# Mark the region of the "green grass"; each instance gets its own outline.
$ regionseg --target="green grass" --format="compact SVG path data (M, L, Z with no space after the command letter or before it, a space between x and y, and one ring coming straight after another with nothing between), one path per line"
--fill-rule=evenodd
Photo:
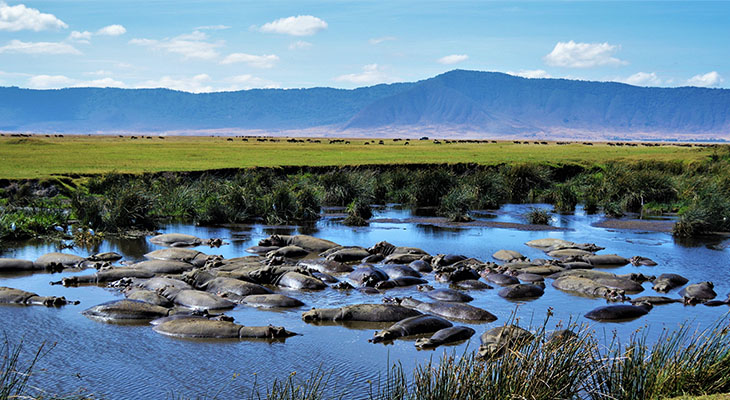
M511 142L434 144L430 141L411 140L407 147L400 141L384 140L384 145L373 144L365 145L368 140L350 139L351 144L328 144L329 139L318 139L322 142L287 143L283 138L278 143L258 142L254 138L244 143L239 137L229 141L224 137L167 137L163 140L155 136L135 140L113 136L83 136L14 138L6 134L0 141L0 179L35 179L58 175L97 174L112 172L137 173L168 171L196 171L231 168L294 166L322 166L408 164L467 163L490 165L515 162L530 163L567 164L573 163L587 165L615 160L638 161L642 160L691 162L708 158L716 151L710 148L690 148L671 145L652 147L609 146L597 143L591 146L579 144L555 145L515 144Z

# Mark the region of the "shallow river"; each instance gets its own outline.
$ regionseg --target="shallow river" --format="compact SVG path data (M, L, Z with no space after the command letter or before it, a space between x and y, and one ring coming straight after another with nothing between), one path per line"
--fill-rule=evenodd
M93 286L74 287L50 286L49 282L74 274L40 274L20 276L0 276L0 285L81 301L80 305L59 308L0 306L0 328L13 344L24 339L26 350L36 349L42 342L57 344L40 362L34 383L51 393L67 393L84 390L99 397L118 399L212 396L248 398L254 379L264 390L274 378L284 379L293 372L303 379L318 368L333 372L330 381L345 398L367 398L368 380L375 381L384 374L389 364L398 361L410 372L417 363L433 358L437 359L444 351L460 353L478 348L480 333L506 322L514 312L522 325L541 324L549 306L555 310L550 325L569 320L590 324L600 337L611 336L615 330L623 338L639 328L646 327L653 339L665 328L672 329L685 322L701 329L724 317L728 307L685 306L679 303L657 306L647 315L634 321L621 323L596 323L582 317L587 311L606 304L604 300L572 296L553 288L548 280L544 296L533 301L511 302L497 296L497 289L469 292L475 299L471 304L484 308L500 318L495 322L471 326L478 332L466 343L429 351L416 351L413 340L397 340L391 345L367 343L375 331L306 324L301 319L301 313L312 307L331 307L364 302L380 302L382 296L365 295L353 290L346 294L330 289L311 293L293 292L285 293L304 301L305 307L283 311L268 311L240 306L227 313L244 325L280 325L300 334L282 342L250 341L200 341L173 339L156 333L147 325L125 326L100 323L81 316L81 311L94 305L123 297L116 290ZM272 233L306 233L342 244L368 247L382 240L401 246L419 247L432 254L453 253L490 261L495 250L514 249L531 258L545 258L544 253L523 244L529 240L552 237L583 243L595 243L606 248L600 254L616 253L628 258L637 255L653 258L659 265L655 267L627 266L610 270L616 273L641 272L647 275L678 273L690 279L690 283L712 280L720 300L730 291L730 252L727 241L680 246L668 233L606 229L593 226L602 216L589 216L578 210L575 215L555 216L552 224L568 230L546 232L487 227L446 228L405 220L411 216L410 211L386 208L377 212L375 218L388 221L371 223L370 227L354 228L341 225L335 218L325 217L313 227L274 227L258 225L229 227L200 227L174 224L166 226L160 231L187 233L203 238L220 237L231 244L214 249L202 246L197 250L230 258L247 255L244 250ZM95 249L75 249L63 251L85 256L98 251L117 251L128 261L142 260L144 253L161 248L142 239L123 241L107 241ZM40 255L57 250L54 244L30 243L22 247L3 250L0 256L34 260ZM508 205L488 217L488 221L522 222L522 215L530 206ZM417 298L426 299L413 288L388 290L387 296L412 295ZM656 295L647 281L642 295ZM676 288L669 296L678 297Z

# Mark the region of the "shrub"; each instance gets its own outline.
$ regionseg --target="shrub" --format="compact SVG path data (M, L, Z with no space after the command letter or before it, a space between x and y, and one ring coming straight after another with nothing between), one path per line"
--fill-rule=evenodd
M454 173L446 168L441 167L439 168L418 170L413 172L409 185L411 201L411 206L422 207L430 207L439 205L442 197L446 195L456 183L456 178Z
M438 213L446 217L453 222L465 222L473 220L469 215L469 211L477 201L476 190L474 187L466 185L461 185L454 188L445 196L441 199L441 203L438 210Z
M545 166L533 164L519 163L502 166L500 171L504 178L504 183L509 201L515 203L519 203L532 202L537 196L537 191L547 188L550 183L550 170Z
M364 226L368 225L367 220L372 217L372 210L370 204L365 201L361 199L357 199L352 201L348 206L346 210L347 216L343 222L345 225L352 226Z
M538 225L548 225L551 218L550 213L545 209L531 208L529 212L525 214L525 216L529 224Z

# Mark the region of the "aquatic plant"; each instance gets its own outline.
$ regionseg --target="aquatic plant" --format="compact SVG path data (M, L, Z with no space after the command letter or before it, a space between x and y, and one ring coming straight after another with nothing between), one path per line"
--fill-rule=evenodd
M420 169L412 172L409 186L411 205L417 207L434 207L439 205L441 198L447 194L456 183L456 176L452 171L444 167L436 167L438 168Z
M67 217L64 210L58 209L37 208L23 207L25 208L5 207L0 209L0 239L9 240L22 240L48 234L57 233L56 229L64 230L67 224Z
M559 213L570 213L574 211L578 201L578 197L574 188L570 183L564 183L560 184L557 184L553 186L552 192L554 196L553 202L555 210Z
M453 222L465 222L473 220L469 215L469 212L477 201L476 188L462 184L454 188L442 198L437 213L446 217Z
M356 199L349 204L346 209L347 216L343 222L345 225L352 226L364 226L368 225L368 221L366 221L372 217L372 210L369 202L362 199Z
M537 195L537 191L548 188L550 180L550 171L548 167L544 165L523 163L505 164L500 170L501 175L503 176L506 193L510 202L517 203L533 202Z
M545 209L537 208L531 208L530 211L525 214L525 218L526 218L529 224L538 225L548 225L551 218L549 211Z

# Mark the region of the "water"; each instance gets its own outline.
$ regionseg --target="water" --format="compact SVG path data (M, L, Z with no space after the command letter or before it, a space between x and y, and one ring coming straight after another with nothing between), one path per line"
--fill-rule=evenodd
M210 341L174 339L157 334L146 325L124 326L100 323L86 318L79 313L88 307L123 297L113 289L92 286L69 288L47 284L74 273L0 276L0 285L81 301L80 305L60 308L0 306L1 329L14 344L23 339L28 353L44 342L56 345L40 362L34 384L51 393L86 391L100 397L119 399L162 398L182 395L193 397L200 395L247 398L254 382L264 389L275 379L285 379L293 372L302 380L318 369L332 373L330 384L346 398L367 398L369 382L381 380L389 364L398 361L410 372L417 363L438 358L445 351L459 354L478 347L480 333L504 323L513 313L523 324L541 324L549 307L553 307L552 325L570 320L589 324L600 335L626 337L639 328L648 328L650 337L655 339L663 328L673 329L685 322L700 328L706 327L723 317L728 307L685 306L679 303L657 306L647 315L635 321L620 323L596 323L582 317L587 311L605 304L603 300L572 296L547 286L543 297L532 301L511 302L499 297L496 290L472 291L473 305L484 308L500 318L494 323L471 325L478 333L465 343L429 351L416 351L413 339L399 340L389 345L367 343L375 330L305 324L300 314L312 307L335 307L348 304L380 301L382 296L365 295L355 291L344 293L329 289L321 292L306 293L281 291L305 302L305 307L282 311L268 311L240 306L228 313L243 325L280 325L301 334L281 342L251 341ZM203 238L220 237L231 244L215 249L200 246L200 251L229 258L246 255L245 249L272 233L305 233L347 245L370 246L382 240L401 246L419 247L432 254L455 253L486 260L498 249L516 250L531 258L546 258L543 252L524 245L526 241L547 237L595 243L607 248L600 253L614 253L627 257L639 255L651 258L660 264L655 267L625 267L610 269L616 273L640 272L646 275L677 273L689 278L691 283L711 280L721 300L730 290L728 240L686 245L676 243L668 233L604 229L593 226L602 217L586 215L579 209L575 215L556 216L552 224L563 229L554 231L529 231L488 227L439 227L404 210L388 207L376 212L375 218L385 222L376 222L367 227L352 228L341 225L335 218L326 217L311 227L276 227L257 225L221 227L199 227L177 223L165 226L163 231L187 233ZM143 254L161 247L141 240L110 240L91 250L76 249L64 251L85 256L96 251L117 251L128 261L142 260ZM58 248L45 243L28 243L21 247L3 250L1 257L32 259ZM508 205L496 212L477 214L482 221L519 222L529 206ZM388 290L387 296L409 295L426 299L412 288ZM643 295L657 294L645 282ZM679 297L674 290L669 296Z

